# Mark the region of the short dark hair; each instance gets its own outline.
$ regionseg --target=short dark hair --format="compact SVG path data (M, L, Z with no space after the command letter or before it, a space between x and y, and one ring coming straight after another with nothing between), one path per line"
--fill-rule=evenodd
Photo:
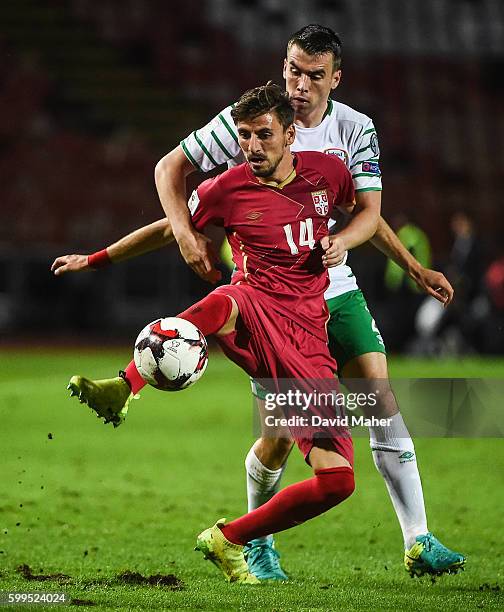
M287 92L282 87L270 81L266 84L249 90L244 93L233 108L231 112L231 115L236 125L239 121L248 120L252 120L268 112L274 112L285 131L289 126L293 124L295 112Z
M337 70L341 67L342 51L342 44L338 35L330 28L316 24L310 24L305 26L293 34L290 38L287 45L287 52L294 45L296 45L305 52L310 55L318 55L330 52L333 54L333 69Z

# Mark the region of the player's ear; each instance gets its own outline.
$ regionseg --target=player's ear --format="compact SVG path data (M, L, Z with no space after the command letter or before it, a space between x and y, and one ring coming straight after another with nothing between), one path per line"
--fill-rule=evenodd
M286 145L290 146L294 141L295 139L296 132L294 124L292 124L287 128L286 133Z
M331 89L336 89L340 83L342 74L340 70L336 70L333 74L332 76Z
M283 78L286 79L287 71L287 60L285 57L283 65Z

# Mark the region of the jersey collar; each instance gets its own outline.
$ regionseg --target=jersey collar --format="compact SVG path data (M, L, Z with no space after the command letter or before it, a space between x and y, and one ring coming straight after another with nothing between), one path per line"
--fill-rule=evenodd
M322 122L326 117L331 115L333 108L333 101L330 97L327 102L327 106L321 121Z
M333 112L334 104L333 100L330 97L327 101L327 105L323 115L320 121L320 123L315 126L308 127L304 127L296 124L296 129L299 130L307 130L305 131L313 130L320 126L326 118L330 116Z
M287 185L289 184L295 179L296 175L296 168L294 167L292 171L284 180L279 183L273 181L262 183L261 184L274 187L278 189L282 189Z
M253 173L250 168L247 162L245 162L246 170L248 174L257 184L272 187L279 189L282 189L286 186L294 181L300 168L300 159L296 153L292 153L293 157L293 164L294 166L292 171L284 180L279 183L272 181L265 182L259 181L257 177Z

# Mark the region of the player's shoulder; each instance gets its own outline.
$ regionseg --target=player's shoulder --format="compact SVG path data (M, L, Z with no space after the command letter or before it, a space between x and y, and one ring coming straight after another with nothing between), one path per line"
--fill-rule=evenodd
M221 114L227 117L230 117L231 119L231 113L236 104L237 103L232 103L230 104L224 108L223 108L219 114Z
M220 147L227 145L228 141L235 141L237 144L237 132L231 114L234 104L231 104L220 111L204 126L192 133L195 137L196 142L201 146L201 144L212 142L217 134L220 142Z
M245 181L247 181L248 177L246 169L247 165L246 162L238 165L228 168L225 172L221 173L217 178L222 189L234 189Z
M232 109L234 108L235 104L233 103L218 111L209 124L212 123L216 124L221 123L227 124L232 128L234 128L234 123L231 116Z
M236 139L237 130L233 119L231 114L234 107L235 107L235 103L232 103L224 108L215 116L214 121L216 122L216 126L222 130L223 128L225 133L227 132L226 136L230 136L233 140L237 140Z
M339 101L331 100L332 106L329 118L338 123L346 122L355 128L367 129L373 122L369 116Z
M234 166L216 176L203 181L198 188L201 193L216 192L223 194L234 190L248 179L245 164L239 164L241 165Z

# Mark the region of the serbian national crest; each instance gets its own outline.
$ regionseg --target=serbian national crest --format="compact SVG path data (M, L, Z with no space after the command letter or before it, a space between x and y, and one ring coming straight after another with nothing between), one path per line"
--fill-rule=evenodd
M318 191L311 192L312 197L315 209L318 214L322 216L327 216L329 206L327 190L320 190Z

